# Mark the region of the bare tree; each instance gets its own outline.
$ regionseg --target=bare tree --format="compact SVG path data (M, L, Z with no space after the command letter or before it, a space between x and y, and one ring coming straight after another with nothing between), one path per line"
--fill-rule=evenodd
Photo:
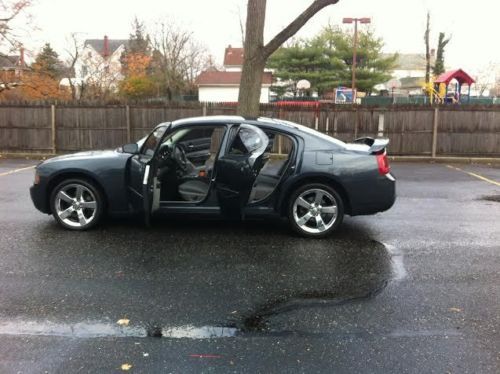
M82 41L78 38L78 33L71 33L67 39L67 43L69 46L65 51L68 56L66 62L67 66L66 73L66 78L71 91L72 100L76 100L79 96L80 97L84 90L84 82L82 81L75 85L75 68L78 61L81 57L84 46Z
M206 47L198 41L192 40L188 44L186 54L187 54L184 67L185 71L185 78L190 90L194 92L195 83L196 79L201 72L206 69L210 67L211 60L208 54Z
M426 29L424 36L424 38L426 53L426 63L425 82L427 84L429 84L430 80L431 64L430 41L430 13L428 10L427 14Z
M202 48L195 42L191 32L183 30L174 24L162 22L158 26L152 37L153 49L152 63L153 71L153 75L157 83L157 90L158 94L165 93L170 100L184 89L188 80L194 76L198 69L195 65L196 60L202 55Z
M25 13L26 9L32 5L32 0L0 0L0 47L7 45L10 48L19 48L20 44L18 40L18 36L11 24L18 19L22 13Z
M242 115L255 116L259 115L259 104L262 76L266 62L270 55L274 52L291 37L297 33L313 16L328 5L336 4L339 0L314 0L311 5L265 45L263 38L265 22L266 4L268 0L248 0L245 39L244 47L245 55L239 93L239 98L238 113Z

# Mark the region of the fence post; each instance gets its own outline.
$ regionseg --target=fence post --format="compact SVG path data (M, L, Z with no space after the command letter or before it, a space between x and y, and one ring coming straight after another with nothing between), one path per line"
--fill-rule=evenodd
M56 145L57 140L56 127L55 105L53 103L51 106L51 140L52 150L53 154L56 154L57 150L57 143Z
M204 102L202 105L202 116L206 116L207 114L207 104Z
M338 125L338 121L337 117L336 112L334 112L334 116L333 131L333 136L336 137L337 135Z
M130 143L131 141L131 127L130 112L130 108L128 104L127 104L125 108L126 112L126 123L127 139L127 143Z
M359 108L355 107L355 122L354 135L354 139L356 139L357 138L359 122L359 114L358 109Z
M325 132L328 136L329 132L329 113L327 111L326 123L325 128Z
M438 125L439 113L439 109L440 108L436 107L434 108L433 125L432 144L432 158L436 158L437 144L437 135Z
M380 113L379 111L378 122L378 137L383 137L384 133L384 124L385 116L383 111L381 111Z
M314 129L317 130L318 130L319 124L319 115L317 110L315 113L315 120Z

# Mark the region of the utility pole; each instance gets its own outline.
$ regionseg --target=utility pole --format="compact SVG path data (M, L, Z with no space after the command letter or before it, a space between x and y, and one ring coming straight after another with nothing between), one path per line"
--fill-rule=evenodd
M354 23L354 38L353 49L352 72L352 86L351 84L353 99L354 104L356 100L355 96L356 88L356 73L357 57L358 35L358 22L362 24L370 24L372 19L365 17L360 18L343 18L343 24L350 24Z

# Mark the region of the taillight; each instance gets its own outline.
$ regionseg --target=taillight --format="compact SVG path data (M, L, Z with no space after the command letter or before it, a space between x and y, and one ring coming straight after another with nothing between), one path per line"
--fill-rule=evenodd
M385 175L389 173L390 172L390 168L388 158L386 152L384 151L383 153L379 154L376 155L378 166L379 173L382 175Z

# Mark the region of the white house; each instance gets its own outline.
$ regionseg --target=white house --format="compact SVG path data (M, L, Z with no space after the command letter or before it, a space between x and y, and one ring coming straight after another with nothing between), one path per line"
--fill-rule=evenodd
M84 84L95 84L101 87L115 90L119 81L123 79L122 70L122 65L120 59L122 54L125 50L128 41L121 39L110 39L106 36L102 39L91 39L85 40L83 49L80 57L75 64L75 80Z
M229 45L225 50L224 63L224 71L212 70L207 70L202 72L198 77L196 81L198 88L199 101L204 102L238 102L239 88L244 57L244 53L243 48L233 48ZM264 72L262 79L262 83L260 99L260 103L269 103L270 89L272 82L272 72Z

